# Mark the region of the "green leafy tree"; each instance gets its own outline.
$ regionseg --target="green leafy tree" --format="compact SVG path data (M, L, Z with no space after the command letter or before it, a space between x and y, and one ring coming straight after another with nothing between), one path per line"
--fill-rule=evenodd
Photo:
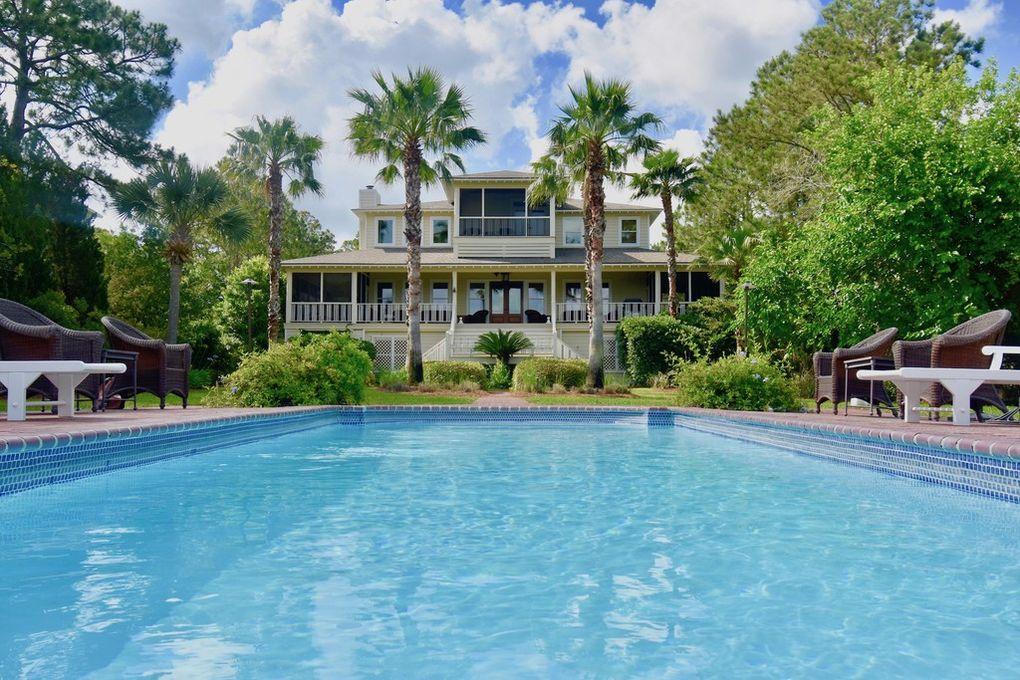
M404 231L407 249L408 380L410 384L421 383L423 375L419 312L421 300L421 188L449 178L451 166L464 170L462 161L457 152L485 142L485 136L480 130L467 124L473 112L461 88L452 83L448 88L437 71L424 67L408 71L406 78L393 74L390 83L379 71L372 74L379 93L359 88L348 93L363 108L349 122L349 139L356 155L385 164L378 174L378 179L389 185L402 176L405 188Z
M676 244L675 219L673 199L678 199L680 208L694 196L698 183L698 178L694 158L681 158L676 150L666 149L646 156L643 161L643 172L631 174L631 186L634 198L656 197L660 199L664 213L665 248L667 255L668 287L668 309L671 316L676 317L679 313L678 296L676 282Z
M929 337L969 317L1000 307L1015 308L1020 278L1020 189L1015 178L1020 175L1020 76L1015 72L1002 84L994 69L987 69L975 84L969 84L963 62L942 70L903 66L877 72L864 83L871 102L844 115L824 114L811 141L825 152L824 174L833 189L832 198L797 236L765 241L743 278L756 286L750 299L752 339L771 350L791 349L806 356L811 350L829 346L834 330L841 343L854 343L880 327L897 326L906 337Z
M93 166L97 158L112 156L139 162L150 150L149 133L158 116L173 103L168 84L178 43L168 36L162 24L145 24L138 12L127 11L106 0L6 0L0 4L0 90L8 90L3 129L9 148L18 153L33 144L41 145L54 158L63 158L64 150L76 146Z
M587 385L600 389L604 384L603 354L602 271L605 228L605 181L620 185L626 180L625 167L633 156L658 150L659 145L648 133L662 125L660 119L652 113L638 113L633 102L630 85L619 80L598 80L586 72L581 88L570 87L571 102L563 106L549 133L550 145L549 152L532 166L537 177L530 189L530 200L536 203L555 198L558 202L564 200L574 186L581 186L583 206L584 240L586 255L586 298L589 315L590 332Z
M145 176L118 186L114 193L114 206L122 218L135 220L153 231L164 245L164 254L169 264L169 296L167 330L168 342L177 342L180 314L181 276L184 264L192 258L196 239L201 232L214 233L224 238L240 240L248 235L250 228L248 217L241 211L229 205L227 184L214 169L194 167L184 155L168 160L162 160L151 167Z
M222 291L222 299L218 307L217 321L224 335L228 336L230 345L250 351L267 349L268 343L268 307L270 271L268 259L264 254L248 259L232 270L225 280ZM248 344L249 316L249 294L252 314L252 345ZM245 280L254 281L255 285L245 284Z
M984 41L966 38L954 22L933 23L932 0L834 0L822 9L822 21L805 33L799 45L791 52L784 52L761 67L751 87L750 97L743 103L717 115L706 140L706 148L702 162L704 186L689 212L693 240L710 240L716 233L732 231L750 223L782 240L812 220L830 199L830 189L824 169L825 154L813 135L822 114L847 115L861 104L870 104L871 95L863 80L868 74L902 64L943 70L958 59L975 66Z
M314 173L314 166L320 159L323 142L319 137L301 133L295 121L288 116L272 121L258 115L254 127L237 128L231 135L233 143L228 153L228 164L236 174L258 180L264 184L269 212L268 254L270 267L270 293L268 303L268 335L270 342L278 341L280 326L280 267L285 203L283 188L284 178L288 180L287 191L293 198L310 191L317 195L322 195L322 187Z

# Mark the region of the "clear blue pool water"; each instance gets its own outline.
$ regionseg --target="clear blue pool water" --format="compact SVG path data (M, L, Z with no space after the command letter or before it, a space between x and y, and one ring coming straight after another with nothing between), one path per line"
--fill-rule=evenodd
M710 435L632 425L388 425L325 428L0 498L0 678L242 677L458 677L705 677L1005 677L1015 675L1020 655L1020 507Z

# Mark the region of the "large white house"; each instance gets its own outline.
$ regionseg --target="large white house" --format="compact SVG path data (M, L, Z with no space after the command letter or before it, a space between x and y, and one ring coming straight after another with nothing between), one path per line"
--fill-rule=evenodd
M447 200L423 202L422 283L422 346L425 360L481 358L472 353L478 335L494 328L521 330L531 338L536 356L587 357L588 323L583 296L584 254L580 200L572 199L561 205L528 206L526 188L534 177L527 172L499 171L455 176L444 187ZM406 354L406 263L401 204L381 204L379 194L371 185L358 193L359 250L284 261L287 289L285 334L289 337L304 331L345 329L376 343L378 368L402 367ZM615 325L625 316L657 314L665 306L668 290L665 253L650 248L649 227L662 211L648 206L609 203L606 207L607 227L604 264L604 306L607 370L616 370ZM678 254L678 287L685 302L720 294L721 286L687 254Z

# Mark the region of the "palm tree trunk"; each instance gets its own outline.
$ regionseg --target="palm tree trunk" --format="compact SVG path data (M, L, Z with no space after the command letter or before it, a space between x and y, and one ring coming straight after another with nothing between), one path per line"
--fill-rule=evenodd
M405 223L404 231L407 250L407 318L408 338L407 371L409 384L415 385L423 381L423 365L420 326L421 280L421 205L420 201L421 181L420 172L421 150L417 143L408 145L404 155L405 207L404 213Z
M604 251L605 222L604 211L605 194L603 185L604 157L601 148L592 144L589 148L583 191L585 219L586 247L586 290L588 301L590 333L589 338L588 369L586 384L589 388L600 389L604 387L604 373L603 360L604 346L602 286L602 266Z
M170 271L167 343L176 343L178 339L178 331L180 312L180 292L182 268L182 262L176 258L172 258L170 262Z
M281 239L283 212L282 174L279 168L274 166L270 168L269 175L267 180L269 197L269 233L268 240L270 280L268 306L268 339L270 344L277 342L279 338L280 322L280 280L281 258Z
M676 281L676 250L674 216L672 206L672 196L670 192L664 191L661 196L664 213L664 226L666 241L668 284L668 308L670 316L675 318L679 315L678 296Z

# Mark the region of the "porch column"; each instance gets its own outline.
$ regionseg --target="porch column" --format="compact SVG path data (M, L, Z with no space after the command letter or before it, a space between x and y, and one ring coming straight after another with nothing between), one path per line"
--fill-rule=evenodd
M657 315L660 311L661 297L661 274L658 270L654 270L654 311Z
M358 273L355 271L351 271L351 307L350 324L357 324L358 280Z
M289 270L286 274L286 296L284 313L285 323L292 323L292 307L293 291L292 274Z
M450 303L451 305L450 312L451 316L450 321L450 329L452 333L455 330L457 317L458 280L458 271L453 269L451 277Z
M552 320L552 329L555 334L556 333L558 312L556 299L557 295L556 270L552 268L551 272L550 287L550 293L549 297L550 303L550 316Z

